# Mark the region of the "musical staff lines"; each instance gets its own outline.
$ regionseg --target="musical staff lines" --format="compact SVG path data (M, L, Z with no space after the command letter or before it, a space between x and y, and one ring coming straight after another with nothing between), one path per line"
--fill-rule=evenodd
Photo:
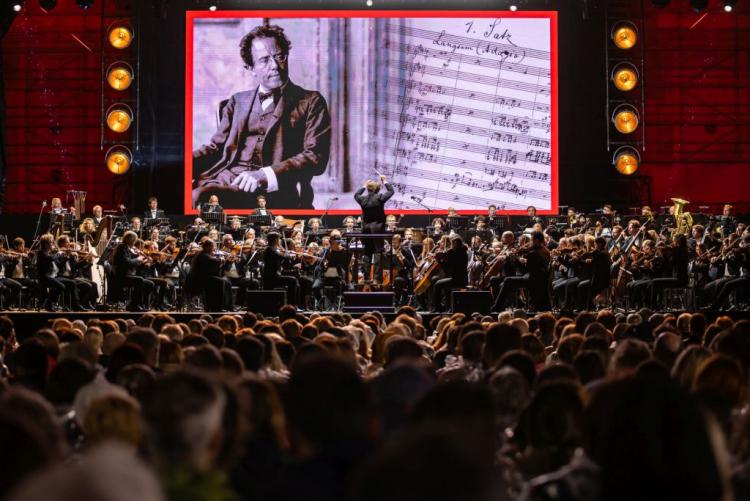
M391 177L396 193L388 207L417 209L421 203L437 208L478 209L493 204L509 209L522 209L531 204L543 209L551 207L552 157L551 59L549 49L549 20L541 18L465 19L419 19L387 20L384 27L386 37L379 55L386 78L382 79L369 112L376 123L374 140L370 145L376 152L375 169Z

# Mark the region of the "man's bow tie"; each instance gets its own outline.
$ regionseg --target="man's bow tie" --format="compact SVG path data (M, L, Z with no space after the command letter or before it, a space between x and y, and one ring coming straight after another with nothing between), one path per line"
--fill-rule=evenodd
M258 95L261 102L265 101L265 100L270 98L274 98L275 94L275 91L271 90L273 91L265 92L259 91Z

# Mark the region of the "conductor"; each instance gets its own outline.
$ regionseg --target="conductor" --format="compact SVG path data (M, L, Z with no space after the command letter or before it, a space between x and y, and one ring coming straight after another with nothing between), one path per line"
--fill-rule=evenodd
M386 219L384 208L385 203L394 195L394 190L391 184L387 182L385 175L380 175L380 182L369 180L353 196L362 209L363 233L383 233ZM365 279L369 279L370 263L373 255L376 272L376 276L380 276L380 257L384 243L379 239L364 239L364 271ZM385 193L380 193L381 183L385 186Z

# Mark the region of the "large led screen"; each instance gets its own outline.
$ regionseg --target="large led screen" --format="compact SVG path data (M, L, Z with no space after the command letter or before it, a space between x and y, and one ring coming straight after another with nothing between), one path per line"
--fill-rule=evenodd
M259 194L265 196L269 209L296 214L353 213L359 208L352 195L369 180L385 176L396 192L385 208L405 213L440 212L453 208L462 213L484 211L491 204L507 214L522 213L532 205L543 215L557 211L557 153L556 12L438 11L272 11L187 12L186 55L185 212L191 214L214 194L225 209L244 214L256 207Z

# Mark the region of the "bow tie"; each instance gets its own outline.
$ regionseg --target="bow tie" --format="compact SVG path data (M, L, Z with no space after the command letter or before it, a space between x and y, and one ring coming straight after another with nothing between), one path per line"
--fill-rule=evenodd
M259 100L262 102L270 98L275 98L275 96L276 92L272 90L273 91L265 92L260 91L258 92Z

